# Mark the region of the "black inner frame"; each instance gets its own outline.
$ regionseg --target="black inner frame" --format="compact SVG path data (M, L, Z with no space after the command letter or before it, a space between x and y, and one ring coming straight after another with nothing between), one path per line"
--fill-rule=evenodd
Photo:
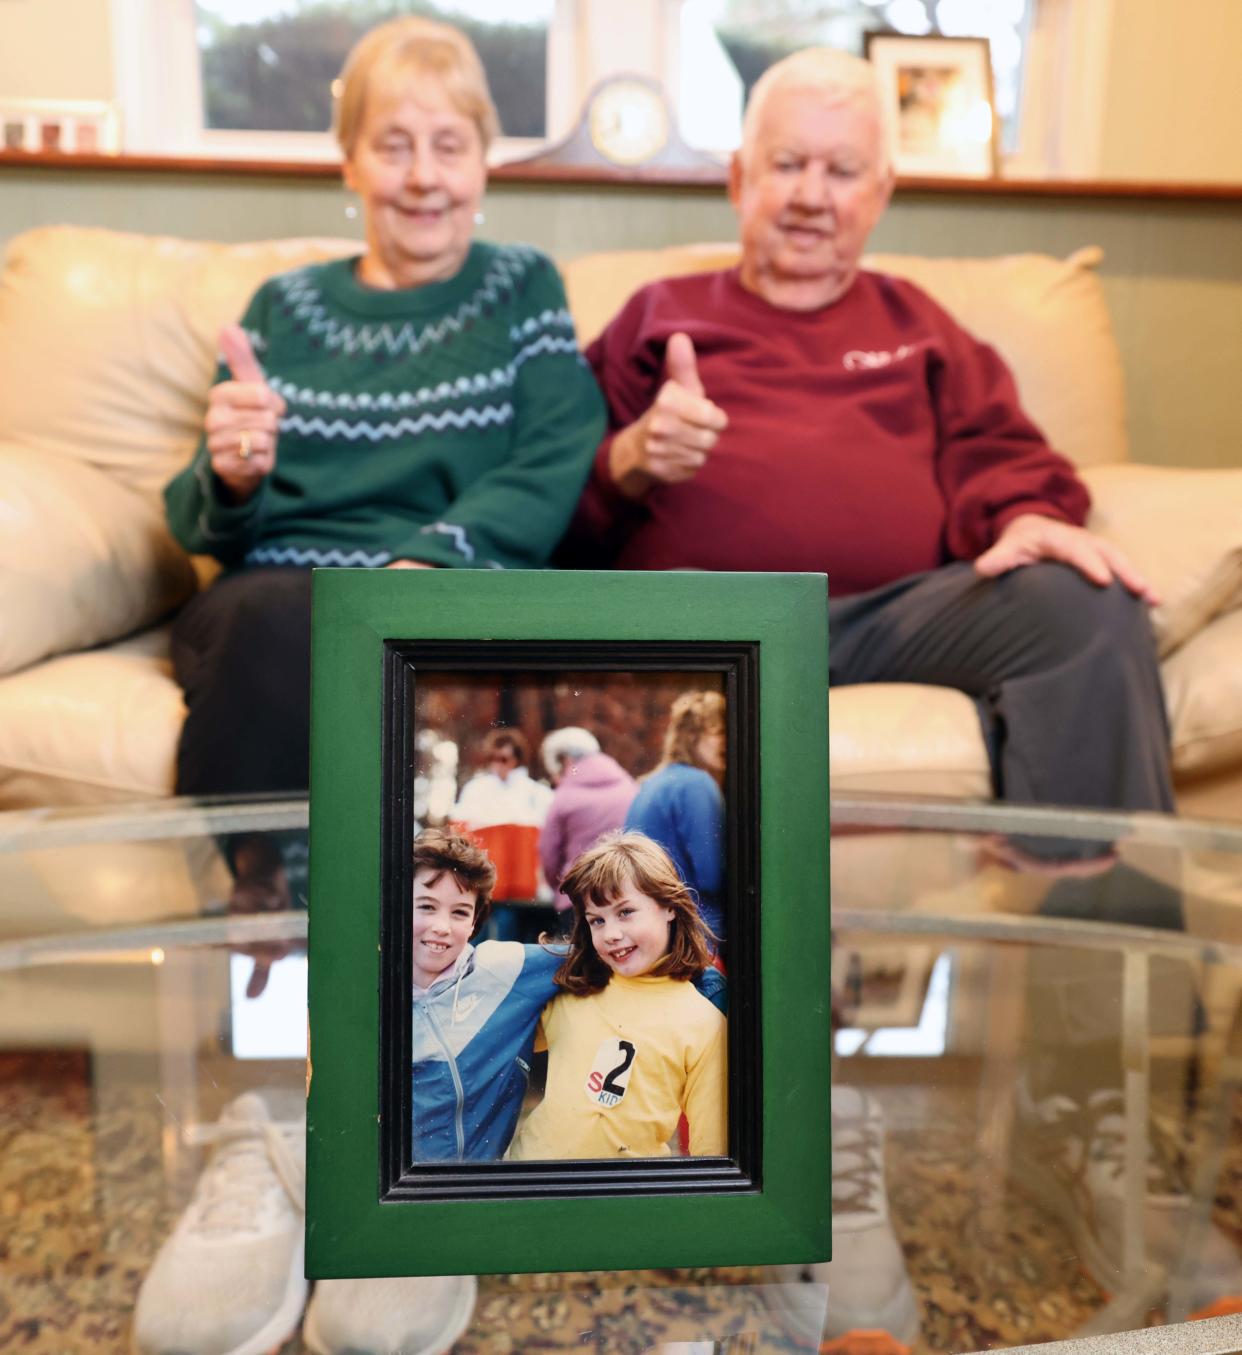
M745 642L389 641L384 645L383 674L380 1013L380 1139L379 1196L382 1202L757 1192L761 1189L761 1129L762 1055L760 1033L759 742L759 645ZM588 1159L551 1162L411 1162L411 968L413 807L415 696L419 673L478 675L570 672L697 672L723 675L727 725L725 913L728 939L729 1157Z

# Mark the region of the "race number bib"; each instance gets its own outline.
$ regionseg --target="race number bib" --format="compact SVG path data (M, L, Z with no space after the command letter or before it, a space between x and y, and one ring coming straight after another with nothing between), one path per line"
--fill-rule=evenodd
M600 1044L584 1084L584 1092L591 1103L607 1108L617 1105L625 1096L635 1059L635 1047L629 1040L607 1039Z

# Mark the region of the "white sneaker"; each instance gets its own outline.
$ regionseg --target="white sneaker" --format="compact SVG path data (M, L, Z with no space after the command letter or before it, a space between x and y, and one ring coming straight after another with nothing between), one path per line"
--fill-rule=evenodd
M145 1355L261 1355L279 1346L296 1329L307 1295L303 1261L305 1121L274 1122L262 1096L247 1092L230 1103L215 1124L190 1132L194 1141L216 1145L186 1210L160 1250L137 1298L133 1337L135 1349Z
M432 1355L443 1355L471 1323L477 1292L477 1282L474 1276L442 1277L324 1280L317 1283L303 1324L303 1343L317 1355Z
M1106 1288L1114 1288L1124 1280L1126 1183L1125 1168L1127 1125L1120 1091L1096 1091L1082 1105L1065 1096L1051 1096L1034 1103L1019 1089L1020 1134L1014 1161L1015 1173L1068 1228L1088 1267ZM1182 1249L1191 1212L1185 1164L1179 1161L1178 1135L1161 1133L1154 1121L1149 1126L1146 1156L1143 1237L1145 1268L1154 1285L1183 1265ZM1209 1229L1195 1258L1187 1300L1193 1310L1242 1291L1242 1255L1223 1233L1214 1226Z
M829 1342L852 1331L885 1332L898 1343L909 1343L918 1336L920 1327L917 1305L901 1251L889 1220L884 1175L884 1119L879 1103L856 1088L832 1086L832 1215L833 1261L814 1265L775 1268L784 1278L805 1280L828 1286L829 1298L826 1324L821 1333L798 1329L799 1314L787 1284L774 1290L788 1323L798 1335ZM805 1305L807 1313L822 1311L822 1297Z

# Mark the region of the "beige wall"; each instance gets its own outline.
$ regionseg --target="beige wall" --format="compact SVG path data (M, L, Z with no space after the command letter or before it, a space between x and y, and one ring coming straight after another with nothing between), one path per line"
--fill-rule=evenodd
M0 98L79 99L111 100L115 97L112 55L112 38L108 0L4 0L0 5Z
M1234 0L1134 0L1117 0L1107 59L1098 174L1100 178L1242 183L1242 100L1237 95L1238 65L1242 55L1242 2Z

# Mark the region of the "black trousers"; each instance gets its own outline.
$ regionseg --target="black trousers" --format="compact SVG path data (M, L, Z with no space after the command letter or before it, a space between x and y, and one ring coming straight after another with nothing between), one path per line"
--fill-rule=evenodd
M1168 727L1154 644L1145 606L1118 583L1101 590L1068 566L1038 562L992 580L980 579L966 562L897 581L885 588L830 603L830 659L833 684L900 681L955 687L975 699L989 753L996 793L1009 801L1142 811L1172 809ZM1026 1087L1037 1099L1055 1092L1084 1102L1092 1090L1122 1087L1120 954L1033 946L1024 986ZM1091 878L1052 880L1039 912L1047 915L1179 929L1183 925L1181 891L1115 862ZM1157 1023L1193 1020L1194 997L1183 965L1153 966L1151 999ZM1030 855L1062 859L1097 853L1100 845L1052 838L1011 838Z
M174 621L171 648L175 675L184 692L188 712L177 753L177 793L188 795L305 792L309 783L309 709L311 570L292 568L254 569L223 578L191 600Z
M910 682L957 688L973 698L978 708L997 795L1011 802L1131 810L1172 811L1168 725L1153 638L1145 605L1119 584L1100 589L1069 566L1047 561L1019 568L996 579L982 579L963 561L829 604L831 683Z

